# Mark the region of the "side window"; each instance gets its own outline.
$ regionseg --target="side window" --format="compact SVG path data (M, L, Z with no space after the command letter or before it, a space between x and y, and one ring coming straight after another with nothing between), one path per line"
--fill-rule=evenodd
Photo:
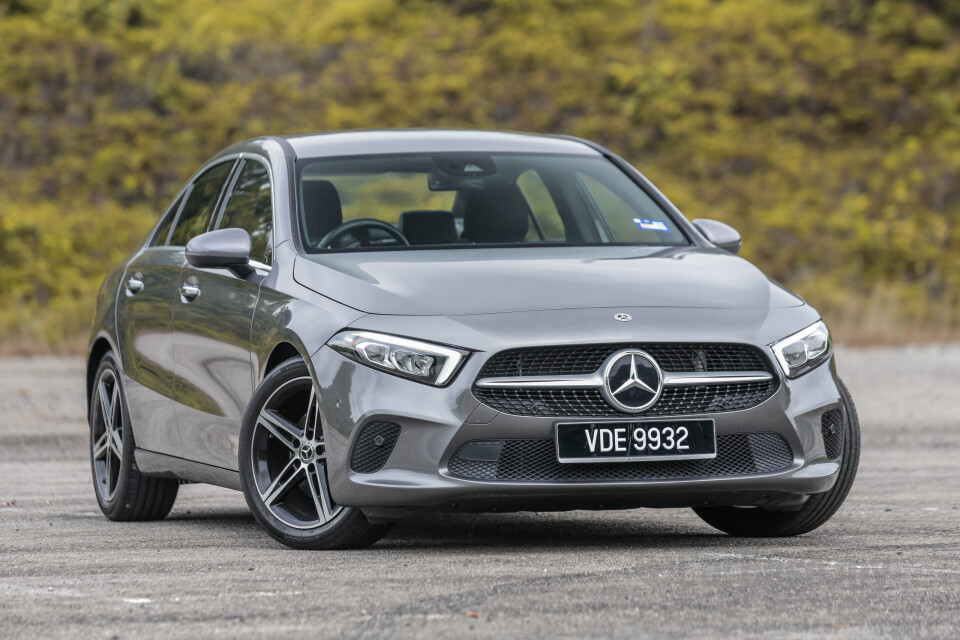
M184 246L192 238L206 231L224 183L227 178L234 163L229 161L214 166L196 179L178 218L169 244L173 246Z
M533 214L543 231L546 240L556 240L563 241L566 236L563 223L555 204L546 185L538 173L533 170L529 170L517 177L517 185L527 202ZM527 240L539 240L539 234L532 224Z
M150 241L149 246L163 246L165 245L172 225L180 208L183 198L183 194L170 206L167 210L159 227Z
M268 170L261 162L247 160L243 165L228 197L218 228L242 228L250 234L252 242L252 259L270 265L272 256L272 202L270 180Z

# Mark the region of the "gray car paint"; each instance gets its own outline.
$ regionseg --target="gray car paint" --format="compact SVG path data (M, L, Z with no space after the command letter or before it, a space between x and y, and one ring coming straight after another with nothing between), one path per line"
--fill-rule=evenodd
M559 497L561 507L606 504L674 506L758 499L759 495L803 495L830 489L838 466L825 458L817 423L823 410L841 405L833 361L795 380L783 379L778 393L755 409L715 415L719 432L776 429L788 440L796 456L794 466L778 474L740 478L577 485L515 485L457 480L444 474L446 458L464 439L522 433L545 438L556 419L502 415L481 405L469 389L485 358L508 347L617 341L724 341L750 343L761 348L816 321L820 314L745 262L714 247L640 173L606 150L578 140L503 133L439 131L390 131L341 133L252 140L227 148L208 163L237 154L253 154L269 166L274 187L274 258L272 269L243 280L225 271L194 274L205 290L233 296L238 303L225 314L220 307L200 310L165 339L161 317L153 331L168 346L143 355L143 337L125 326L132 312L121 286L121 275L159 252L145 246L108 276L105 285L117 294L100 296L91 342L91 366L105 347L119 351L131 414L141 470L236 487L236 440L240 412L263 377L272 355L291 348L305 359L321 392L333 497L342 504L363 506L375 515L403 505L451 508L466 500L479 508L538 506ZM612 247L520 248L346 253L308 256L300 249L292 178L295 158L386 153L462 151L519 151L607 156L657 199L692 242L689 247L662 249ZM343 327L383 331L460 346L473 352L455 380L444 389L427 386L363 367L323 345ZM394 419L404 427L396 449L383 471L358 477L346 464L358 423L375 416ZM183 374L217 409L203 412L183 400L168 411L171 356L175 352ZM190 442L180 446L179 431L168 429L173 417L183 415ZM148 364L163 374L144 377L144 355L153 355ZM633 323L614 322L613 311L631 313ZM191 350L200 343L207 356L191 361ZM242 375L244 352L249 360L249 376ZM166 309L184 303L170 296ZM184 347L173 349L174 334Z
M189 457L200 462L233 469L237 459L238 429L239 424L254 389L254 381L250 337L250 327L259 292L259 284L238 278L226 269L200 269L184 264L180 274L180 284L191 284L199 288L200 294L191 301L179 296L173 302L172 337L175 367L174 388L175 414L184 451L190 451Z
M297 281L323 295L369 313L395 315L461 315L554 309L605 308L621 307L726 308L762 309L802 305L802 300L772 287L765 275L747 261L721 250L690 247L594 247L477 248L441 250L357 252L333 254L312 254L296 263L293 274Z
M137 426L136 440L139 446L162 453L179 456L184 455L173 410L174 366L171 327L171 302L176 293L183 260L183 250L163 247L142 251L128 263L117 295L116 342L124 347L120 349L120 364L124 374L124 388L131 423ZM127 286L131 277L140 280L144 288L135 292Z

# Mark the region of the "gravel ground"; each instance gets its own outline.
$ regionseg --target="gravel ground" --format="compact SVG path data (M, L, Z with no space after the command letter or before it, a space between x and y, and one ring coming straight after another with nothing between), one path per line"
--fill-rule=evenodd
M960 345L839 351L840 368L860 408L864 447L858 480L842 510L822 529L796 539L743 541L721 536L685 509L591 513L432 516L404 523L371 550L306 554L281 548L256 527L239 493L198 485L183 486L172 515L162 522L125 524L107 522L96 507L87 460L81 360L52 358L0 359L0 638L257 637L307 633L307 637L720 637L955 638L960 636L960 423L955 410L960 378Z

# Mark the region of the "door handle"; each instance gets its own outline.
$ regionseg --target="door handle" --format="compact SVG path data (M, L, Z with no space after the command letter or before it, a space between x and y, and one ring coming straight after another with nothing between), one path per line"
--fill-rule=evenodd
M179 292L185 303L193 300L200 295L201 291L199 286L195 284L185 283L181 285Z
M126 289L131 295L135 294L139 292L144 288L144 284L142 280L136 277L132 276L126 281Z

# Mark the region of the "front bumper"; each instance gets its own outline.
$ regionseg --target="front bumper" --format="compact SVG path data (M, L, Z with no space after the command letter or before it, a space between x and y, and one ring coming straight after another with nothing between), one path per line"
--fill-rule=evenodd
M839 464L827 456L821 431L821 416L827 411L843 409L833 360L795 380L783 379L776 393L758 406L741 411L683 416L690 419L705 417L715 420L717 434L779 433L793 453L793 463L776 472L717 477L595 482L514 482L466 479L452 475L446 465L460 446L468 441L506 439L553 439L554 425L563 418L522 416L499 413L480 403L470 389L486 357L483 353L469 359L452 384L445 388L431 387L371 369L324 347L313 356L312 363L321 395L331 493L337 504L360 507L371 516L387 518L409 509L489 511L654 507L682 507L729 504L773 506L786 509L802 503L808 495L828 491L839 473ZM397 423L401 428L396 444L381 470L371 473L359 473L351 469L351 459L361 428L374 421ZM621 417L594 421L624 422Z

